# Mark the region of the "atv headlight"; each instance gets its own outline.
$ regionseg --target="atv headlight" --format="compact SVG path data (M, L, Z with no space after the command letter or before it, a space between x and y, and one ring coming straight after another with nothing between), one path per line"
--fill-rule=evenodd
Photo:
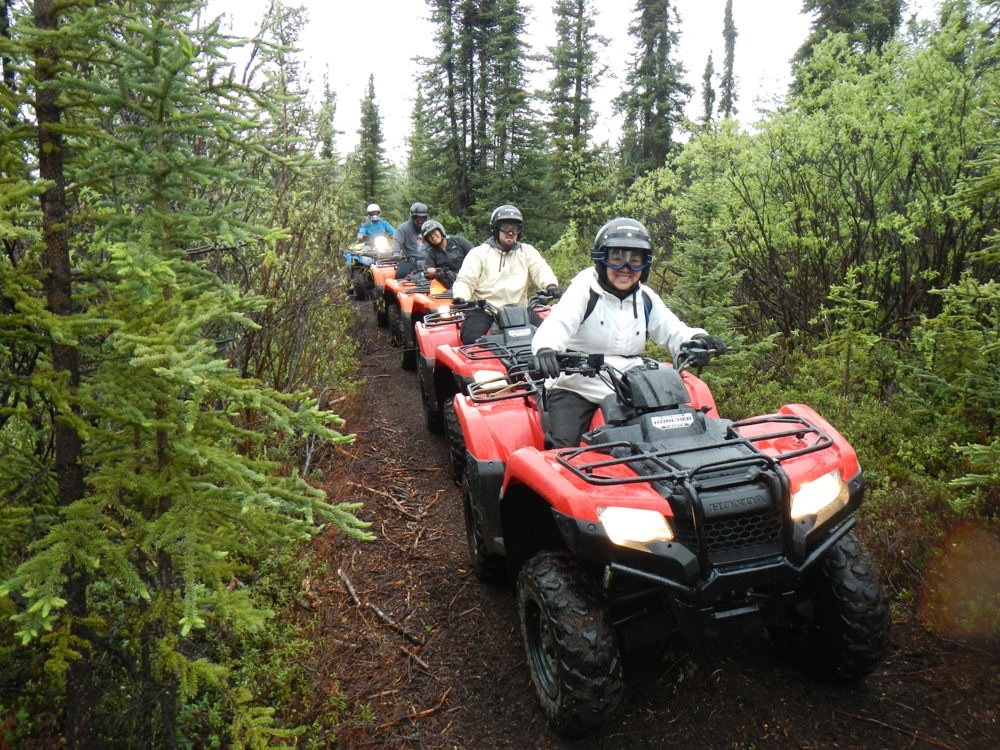
M662 513L652 510L613 506L597 508L597 514L609 538L616 544L626 546L636 543L644 544L656 541L670 541L675 537Z
M847 503L849 495L847 486L841 479L839 470L835 470L812 481L804 483L792 497L791 515L794 520L799 520L808 516L817 516L820 522Z

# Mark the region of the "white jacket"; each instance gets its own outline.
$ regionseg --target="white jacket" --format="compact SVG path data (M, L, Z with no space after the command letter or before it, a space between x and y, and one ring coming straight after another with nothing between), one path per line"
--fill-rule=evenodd
M558 283L557 277L535 247L525 243L517 243L510 251L504 252L499 249L492 238L469 251L464 260L452 288L454 297L470 300L484 300L498 307L507 304L525 304L533 293Z
M672 355L677 353L681 344L707 331L684 324L650 288L639 284L634 292L623 300L599 286L596 268L592 267L579 272L533 336L531 352L536 353L543 348L559 351L573 351L605 354L606 362L620 370L626 370L641 363L639 356L644 352L647 338L667 349ZM561 374L557 379L548 383L550 388L570 390L597 404L612 391L599 378L575 374ZM597 296L597 302L589 316L583 319L593 290ZM647 295L651 304L647 326L643 294Z

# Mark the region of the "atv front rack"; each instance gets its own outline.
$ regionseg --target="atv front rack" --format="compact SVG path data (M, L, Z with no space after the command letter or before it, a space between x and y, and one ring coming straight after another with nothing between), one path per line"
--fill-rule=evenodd
M423 318L423 325L428 328L449 325L453 325L462 321L465 317L464 310L459 308L452 307L447 311L443 311L439 310L426 313ZM431 295L437 298L438 295Z
M733 422L726 437L719 440L651 450L630 441L613 441L563 449L556 454L557 462L587 483L602 486L637 483L695 481L698 477L734 472L746 473L754 469L765 470L788 459L829 448L834 442L832 438L799 416L774 414ZM800 447L770 455L759 447L758 443L773 442L791 437ZM726 457L692 466L684 466L683 457L720 450ZM745 436L739 433L739 429L778 422L782 428ZM607 456L598 460L581 461L580 457L595 453Z
M467 388L470 400L474 403L479 404L503 400L525 398L536 395L538 391L536 384L529 380L512 380L498 372L496 379L483 382L476 381L469 384Z

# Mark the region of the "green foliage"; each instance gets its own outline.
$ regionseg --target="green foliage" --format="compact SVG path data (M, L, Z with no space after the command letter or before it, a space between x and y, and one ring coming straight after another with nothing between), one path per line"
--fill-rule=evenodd
M67 148L61 161L46 163L59 222L42 223L32 197L45 188L28 169L11 170L0 225L6 248L0 298L0 437L4 450L0 481L8 501L0 518L0 597L25 658L16 662L22 679L41 683L40 695L63 693L63 701L33 707L87 722L89 736L140 745L172 744L178 720L207 691L218 691L227 717L225 743L260 745L289 735L251 689L233 683L232 668L209 644L216 640L264 633L273 611L238 581L276 548L292 550L328 523L357 539L370 538L353 505L334 505L286 465L290 454L273 455L278 436L294 436L285 445L292 456L308 441L346 442L338 416L320 408L305 384L319 392L334 372L296 331L320 324L343 340L346 324L329 285L331 265L317 263L326 247L294 238L282 225L304 233L303 215L322 216L318 200L298 202L294 182L336 167L331 160L317 165L294 138L306 124L306 111L287 106L288 89L261 95L227 80L217 28L192 26L196 2L66 7L41 30L18 14L6 53L20 64L16 91L59 92L58 117ZM16 163L17 148L31 161L46 151L21 129L19 138L0 141L3 163ZM35 80L30 74L31 45L51 43L52 62L63 75ZM52 258L66 259L72 272L55 284L43 283ZM295 18L278 15L273 27L282 34L294 34ZM78 458L60 447L67 438L77 441ZM2 89L5 106L14 100L14 89ZM269 345L254 345L265 325ZM82 694L96 710L88 713L78 700Z

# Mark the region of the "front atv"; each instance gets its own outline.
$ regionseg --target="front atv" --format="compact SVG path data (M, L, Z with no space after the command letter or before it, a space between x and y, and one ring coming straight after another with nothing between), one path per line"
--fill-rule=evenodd
M581 735L605 721L622 696L622 654L671 640L722 637L753 628L767 628L778 651L807 672L829 680L848 681L863 678L884 658L888 646L889 612L878 571L851 530L862 495L862 476L853 448L821 416L803 404L786 405L773 414L737 421L719 418L708 387L684 367L708 354L690 349L674 368L650 361L622 373L596 359L562 354L565 368L603 378L613 390L579 448L547 449L543 444L544 384L514 370L505 389L471 387L454 401L467 452L464 484L467 533L474 570L483 578L516 583L521 630L531 675L544 713L557 732ZM584 643L572 635L589 633Z

